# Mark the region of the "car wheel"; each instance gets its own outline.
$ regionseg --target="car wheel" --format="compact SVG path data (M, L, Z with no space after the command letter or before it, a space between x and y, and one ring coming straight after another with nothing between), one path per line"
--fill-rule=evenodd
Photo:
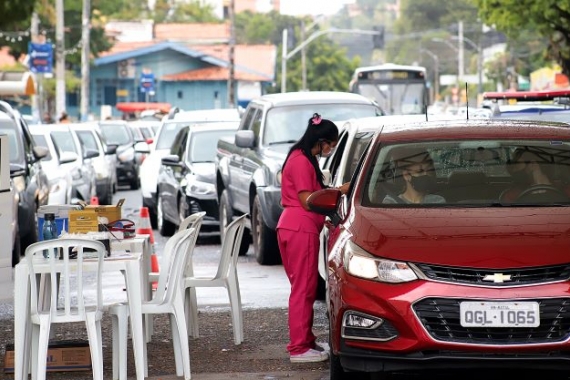
M183 194L179 199L178 204L179 221L179 225L181 224L188 215L188 203L186 202L186 198Z
M12 253L12 267L14 267L20 262L21 254L21 244L19 232L17 232L15 238Z
M112 184L109 184L108 189L107 187L106 193L103 197L99 197L99 200L100 204L105 205L109 205L113 204L112 196L113 192L112 191Z
M164 236L171 236L175 233L175 228L174 224L164 219L162 200L159 196L158 200L157 209L157 219L158 229L161 235Z
M233 219L233 211L229 202L227 190L223 190L220 197L219 206L219 220L220 236L220 240L223 241L224 237L224 233L227 225L231 223ZM250 242L250 236L244 231L239 251L239 256L245 256L249 250Z
M273 265L282 263L277 243L277 239L276 232L267 226L263 218L260 201L258 196L256 196L253 203L251 219L252 232L252 238L254 245L254 250L257 262L262 265Z
M140 185L140 181L138 177L132 179L130 183L130 188L131 190L135 190L139 189Z

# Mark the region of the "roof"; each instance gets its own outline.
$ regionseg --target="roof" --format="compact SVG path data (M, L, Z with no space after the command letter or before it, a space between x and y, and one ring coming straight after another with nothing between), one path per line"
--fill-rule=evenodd
M174 115L173 119L167 119L166 122L193 122L197 123L202 122L208 122L215 121L213 122L224 121L239 121L240 119L239 111L234 108L228 108L224 109L212 109L202 110L184 111L180 111Z
M239 121L229 121L225 122L217 122L201 124L199 123L186 126L185 128L192 128L192 132L198 132L209 131L232 130L237 130L239 126Z
M155 40L159 40L182 41L186 42L190 40L198 40L205 41L209 40L218 41L228 41L230 37L230 29L228 23L160 23L154 25L154 36Z
M258 102L269 102L276 106L283 106L305 104L339 103L370 104L374 104L371 100L361 95L345 92L323 91L312 91L308 92L292 92L264 95L257 99Z
M499 139L526 138L570 140L570 125L563 123L519 120L493 119L486 120L478 119L471 120L430 121L426 122L406 124L384 124L381 134L383 141L397 141L451 139L485 139L490 138ZM359 122L365 123L382 124L382 117L361 119Z

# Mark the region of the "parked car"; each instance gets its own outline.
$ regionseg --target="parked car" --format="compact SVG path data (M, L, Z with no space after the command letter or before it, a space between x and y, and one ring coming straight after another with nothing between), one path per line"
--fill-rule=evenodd
M131 189L135 190L140 187L139 170L141 160L136 144L144 141L137 139L133 131L125 121L117 120L112 120L108 121L100 121L98 125L106 144L111 145L116 145L117 166L116 168L118 185L129 185Z
M75 152L61 151L57 149L54 143L49 129L42 124L29 125L29 128L34 140L37 145L47 147L49 150L46 156L41 159L42 166L46 174L49 185L49 190L48 205L55 205L70 204L72 200L73 183L71 171L64 165L78 160L78 156Z
M302 136L313 113L318 112L325 118L333 120L347 120L352 118L377 116L384 114L376 103L362 95L340 92L314 91L265 95L249 102L239 128L233 137L219 140L216 161L216 189L221 214L228 217L220 219L221 229L239 215L249 214L247 225L249 233L243 235L246 241L253 241L255 257L260 265L269 265L280 263L281 259L277 243L275 228L282 211L280 179L282 164L291 146Z
M77 135L70 127L71 124L64 123L62 124L55 124L43 125L49 132L57 149L61 152L71 152L77 154L77 160L62 164L63 167L71 173L72 179L72 196L71 203L74 204L82 201L88 204L96 193L96 176L93 163L93 159L99 155L98 151L83 146L80 141Z
M129 126L131 127L137 141L142 141L146 144L146 148L150 151L150 147L153 143L156 132L155 131L155 126L160 125L160 121L151 121L147 120L143 121L139 120L128 122ZM137 150L137 160L140 167L141 163L145 160L149 153L144 153Z
M355 378L358 372L385 372L448 368L499 367L520 369L533 368L539 363L542 369L555 368L569 371L564 349L570 336L570 312L566 307L570 277L568 258L570 219L570 128L564 123L500 120L456 120L383 126L375 135L356 166L349 191L344 197L335 189L319 190L308 198L311 210L328 216L327 304L330 326L330 377L334 380ZM520 183L514 173L529 175L538 168L548 176L549 185L524 186L515 200L505 200L502 194ZM355 121L380 129L382 118ZM414 189L418 203L412 203L405 190ZM530 153L523 161L514 160L520 151Z
M142 204L144 207L148 207L153 228L157 228L157 180L162 158L169 153L174 139L179 130L188 125L197 124L224 122L239 122L240 116L237 109L217 109L186 111L181 111L175 108L169 115L164 117L161 125L155 137L153 144L145 151L140 152L149 154L141 166L140 178L141 182Z
M206 235L219 234L218 207L214 182L215 178L214 163L218 138L231 135L236 132L239 122L235 122L199 124L184 127L176 135L169 154L163 157L158 177L158 192L157 219L159 232L164 236L171 236L177 229L179 225L188 215L203 211L207 212L202 222L200 232L202 236Z
M36 211L41 206L47 204L49 196L49 188L47 176L42 167L40 160L48 154L48 147L36 145L30 132L27 124L18 111L14 109L6 102L0 100L0 133L8 135L9 139L10 175L13 186L18 202L17 218L18 222L18 232L19 238L15 240L12 249L13 256L12 260L13 266L18 263L21 255L30 244L37 242L38 238Z
M117 149L117 145L108 145L104 140L100 132L95 124L83 123L77 124L70 124L70 127L78 137L84 149L90 149L98 152L98 155L92 158L92 162L95 173L96 181L96 193L99 203L109 205L113 203L113 195L118 187L117 174L117 158L116 153Z

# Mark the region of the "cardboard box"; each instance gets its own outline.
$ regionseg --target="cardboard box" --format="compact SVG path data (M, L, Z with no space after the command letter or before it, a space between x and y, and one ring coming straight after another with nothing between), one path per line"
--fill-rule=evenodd
M78 233L97 232L99 231L98 214L93 210L73 210L68 212L69 220L69 233Z
M107 218L107 223L122 219L122 206L124 203L125 199L120 199L116 205L87 205L84 210L93 210L101 217Z
M47 359L47 372L82 371L90 371L92 367L89 344L85 341L62 341L58 342L54 342L49 345ZM14 373L14 351L13 344L6 344L6 352L4 360L4 373Z

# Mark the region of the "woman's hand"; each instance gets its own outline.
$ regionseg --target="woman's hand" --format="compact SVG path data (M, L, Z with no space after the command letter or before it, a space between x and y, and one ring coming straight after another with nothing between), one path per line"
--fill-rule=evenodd
M350 182L346 182L336 189L340 190L343 195L347 193L350 186Z

